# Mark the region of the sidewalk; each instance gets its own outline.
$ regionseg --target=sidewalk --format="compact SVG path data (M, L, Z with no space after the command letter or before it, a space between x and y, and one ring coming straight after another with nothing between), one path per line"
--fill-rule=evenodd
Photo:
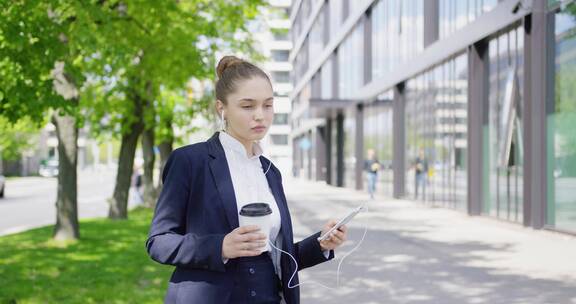
M367 224L368 229L366 237L360 249L348 257L341 267L340 286L337 290L329 290L312 283L301 286L303 304L380 303L576 303L576 237L545 231L535 230L485 217L470 217L458 211L448 209L427 207L415 202L380 197L368 203L369 211L356 217L350 224L349 242L336 253L340 257L351 249L361 238ZM343 217L349 210L367 200L369 195L354 190L330 187L321 182L311 182L287 179L284 184L292 216L295 236L298 240L318 230L327 219ZM336 287L337 260L300 272L301 282L317 282L330 286Z

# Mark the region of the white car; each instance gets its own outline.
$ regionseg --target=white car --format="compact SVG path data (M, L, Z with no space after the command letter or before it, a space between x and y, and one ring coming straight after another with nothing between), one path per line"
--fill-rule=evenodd
M4 197L5 185L5 177L2 175L0 175L0 198L3 198Z
M54 177L58 176L58 160L51 159L44 162L40 164L39 173L40 176L45 177Z

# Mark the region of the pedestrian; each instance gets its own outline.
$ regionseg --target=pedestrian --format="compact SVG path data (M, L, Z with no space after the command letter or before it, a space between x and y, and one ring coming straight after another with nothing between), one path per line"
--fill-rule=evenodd
M415 199L418 199L419 193L419 188L423 189L422 190L422 199L425 199L426 195L426 189L428 170L428 161L425 156L424 150L420 148L418 156L414 161L415 177Z
M226 56L219 61L217 68L218 79L215 86L216 108L222 123L222 131L217 132L207 141L179 148L172 152L164 168L162 179L164 184L158 200L146 245L148 253L156 262L175 266L165 298L165 303L194 303L211 304L234 303L278 303L297 304L300 300L297 271L329 260L334 257L334 250L345 241L347 233L345 226L335 231L329 239L320 242L316 239L321 235L320 231L294 244L292 225L279 170L264 155L259 142L265 135L273 120L273 93L270 80L261 69L250 63L233 56ZM271 211L271 228L266 231L259 230L257 226L239 226L239 210L252 202L267 202ZM288 256L265 243L268 234L271 244L291 254L297 260L298 268ZM330 220L321 228L324 233L335 225L336 221Z
M367 179L368 191L371 199L374 199L374 195L376 186L378 172L381 167L381 165L376 158L376 154L374 149L367 149L367 158L364 164L364 169L366 173Z
M142 173L139 165L135 164L134 163L133 170L131 180L131 192L130 190L131 195L130 206L136 206L142 204L144 200L142 193Z

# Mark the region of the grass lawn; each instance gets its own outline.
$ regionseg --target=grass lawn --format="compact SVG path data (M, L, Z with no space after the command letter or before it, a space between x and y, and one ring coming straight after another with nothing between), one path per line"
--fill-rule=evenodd
M13 235L0 237L0 303L161 303L165 292L172 267L157 264L146 255L145 242L151 220L152 210L144 209L137 209L130 212L128 221L113 221L105 219L83 220L80 225L81 241L61 245L51 240L52 226L44 227Z

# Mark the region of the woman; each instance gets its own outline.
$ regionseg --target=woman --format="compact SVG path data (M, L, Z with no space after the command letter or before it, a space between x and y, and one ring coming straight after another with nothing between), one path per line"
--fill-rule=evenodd
M215 133L208 141L176 149L169 158L163 172L163 189L159 197L146 246L150 256L157 262L177 266L170 280L164 303L283 303L292 304L299 303L298 277L296 271L327 261L334 257L333 250L344 242L346 237L346 228L342 227L328 239L321 242L317 240L321 231L297 243L294 243L290 216L279 170L267 159L262 156L262 150L258 143L265 135L273 119L273 93L269 77L255 65L232 56L225 56L219 63L217 69L218 80L216 84L216 108L224 126L223 131ZM245 205L254 202L267 202L272 210L272 223L270 231L260 231L257 226L239 226L239 211ZM298 261L297 269L290 256L279 252L275 247L289 253ZM336 222L332 220L324 225L322 232L329 230ZM266 234L274 246L266 246Z

